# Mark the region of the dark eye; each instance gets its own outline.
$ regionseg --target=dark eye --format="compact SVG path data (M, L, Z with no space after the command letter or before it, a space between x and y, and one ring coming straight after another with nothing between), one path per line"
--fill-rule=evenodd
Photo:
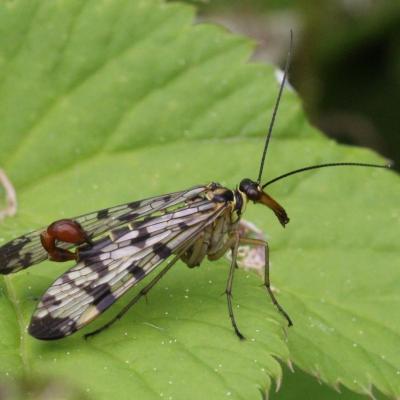
M260 194L259 189L257 183L249 179L243 179L239 185L239 189L247 195L249 199L253 200L257 200L258 199Z
M241 191L247 193L248 191L251 187L253 183L250 179L243 179L240 183L239 188Z

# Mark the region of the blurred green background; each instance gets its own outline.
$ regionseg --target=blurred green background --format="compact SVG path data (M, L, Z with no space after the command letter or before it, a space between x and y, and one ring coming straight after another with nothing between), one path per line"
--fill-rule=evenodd
M400 162L400 139L398 110L400 103L400 0L333 0L329 1L247 0L193 0L185 2L197 5L199 21L211 21L224 25L230 30L253 38L258 45L253 59L284 66L290 29L294 30L295 38L294 54L290 74L290 82L300 94L306 111L312 123L330 136L343 143L370 147L395 162L398 170Z

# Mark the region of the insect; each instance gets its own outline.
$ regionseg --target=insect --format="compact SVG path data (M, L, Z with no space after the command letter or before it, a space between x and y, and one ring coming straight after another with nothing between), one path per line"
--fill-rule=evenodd
M239 245L262 245L265 250L264 285L273 303L290 326L292 322L288 314L280 305L271 289L269 273L269 249L266 241L242 236L238 228L240 219L249 201L269 207L274 213L283 227L290 221L283 207L264 191L265 187L288 176L313 169L345 165L384 168L390 166L362 163L330 163L310 166L291 171L261 185L265 159L288 70L291 50L290 49L266 138L257 179L243 179L237 188L232 190L215 183L197 186L184 190L116 206L74 218L55 221L47 227L19 237L0 247L0 274L14 273L48 259L58 262L74 260L76 265L57 278L41 298L31 319L28 332L37 339L47 340L63 338L77 331L95 319L124 294L163 263L164 267L152 280L137 293L117 315L102 327L86 335L90 336L98 333L116 321L143 296L147 294L179 259L189 267L199 266L206 256L210 260L219 259L229 250L232 254L226 288L228 311L233 329L240 339L244 338L237 325L232 306L232 287Z

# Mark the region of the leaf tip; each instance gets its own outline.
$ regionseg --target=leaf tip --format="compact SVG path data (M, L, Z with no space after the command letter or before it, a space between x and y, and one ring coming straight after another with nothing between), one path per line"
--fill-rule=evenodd
M275 391L276 393L279 392L280 388L281 388L282 380L282 375L280 375L276 377L275 382Z
M287 365L290 371L293 373L295 372L291 359L287 359L286 362Z
M333 385L333 389L338 393L340 394L342 393L341 390L340 385L341 387L342 381L341 383L341 378L337 378Z

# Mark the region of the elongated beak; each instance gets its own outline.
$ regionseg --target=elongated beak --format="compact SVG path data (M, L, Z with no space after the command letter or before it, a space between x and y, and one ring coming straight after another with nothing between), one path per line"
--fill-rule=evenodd
M290 221L288 216L286 212L282 206L270 196L264 192L262 190L260 197L256 201L265 205L271 209L275 214L283 227Z

